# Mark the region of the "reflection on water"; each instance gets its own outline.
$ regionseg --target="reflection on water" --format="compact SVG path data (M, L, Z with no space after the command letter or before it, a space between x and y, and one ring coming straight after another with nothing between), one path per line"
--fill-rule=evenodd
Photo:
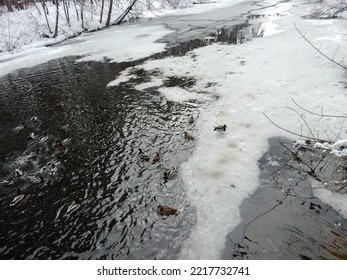
M88 62L75 64L75 58L64 58L30 69L23 69L0 78L0 140L0 179L12 183L0 185L0 222L2 226L0 241L1 256L5 259L78 259L174 259L195 218L193 209L188 205L179 173L169 181L164 182L164 172L173 166L177 166L187 158L194 145L185 142L182 133L188 127L187 118L195 108L188 105L167 102L153 89L139 92L124 85L117 87L106 87L116 74L130 65ZM163 218L156 213L159 203L185 209L179 215ZM160 163L154 164L139 159L139 147L152 157L158 150L162 155ZM67 207L78 197L84 198L80 209L66 217ZM27 196L21 204L11 207L11 202L19 188ZM24 121L26 127L18 132L12 130ZM71 138L71 142L60 146L58 141ZM23 170L23 175L15 178L15 169ZM61 124L69 124L67 132L61 129ZM33 132L36 138L28 141L28 134Z
M269 139L270 150L258 161L261 172L260 178L262 187L257 190L254 195L247 199L240 208L243 221L235 230L228 235L227 247L224 254L224 258L241 259L347 259L347 221L332 208L313 196L310 181L312 176L304 163L297 168L293 168L294 163L292 141L275 137ZM315 162L311 165L321 171L321 166Z

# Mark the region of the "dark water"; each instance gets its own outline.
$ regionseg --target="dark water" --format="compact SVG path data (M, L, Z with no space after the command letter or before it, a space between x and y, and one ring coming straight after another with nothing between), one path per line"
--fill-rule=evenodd
M141 92L134 90L130 83L116 87L105 87L119 72L130 65L91 62L85 63L74 63L76 58L71 57L52 61L37 67L19 70L0 78L0 180L14 181L11 186L1 186L0 193L0 254L2 259L174 259L194 222L194 210L188 205L179 173L171 180L165 183L163 177L164 171L185 161L194 146L184 141L182 133L186 128L188 115L195 113L196 106L168 102L153 89ZM183 213L165 219L157 214L157 207L160 203L187 209ZM161 163L153 164L139 160L139 147L151 156L159 150L162 157ZM84 198L82 207L70 216L65 215L67 208L76 197ZM60 157L55 154L59 141L71 137L71 143L66 146L67 153ZM27 197L21 205L9 206L19 187ZM34 184L31 179L36 176L42 176L45 180L43 184ZM147 73L139 73L140 78L131 82L136 83L146 81ZM24 121L27 127L17 133L12 130ZM56 174L51 174L52 160L58 161ZM20 159L24 156L37 151L38 155L28 160ZM25 173L22 177L13 177L16 167ZM64 123L70 124L68 132L61 131L59 126ZM27 135L32 131L38 138L29 142ZM64 107L55 109L51 106L59 100ZM47 133L49 140L43 143L38 142ZM30 121L32 116L37 116L37 121Z
M321 151L304 150L293 148L293 143L290 139L275 137L269 139L269 151L262 156L258 162L261 173L260 177L261 185L253 195L244 201L240 209L243 220L234 231L229 234L223 258L230 259L347 259L347 220L334 209L313 195L311 180L329 181L334 180L341 180L346 178L345 161L336 159L328 154L322 156ZM333 189L326 185L330 190L344 194L346 190L337 188ZM343 169L342 173L337 171Z
M75 63L76 57L66 57L31 68L19 70L0 78L0 140L0 180L6 180L13 183L0 186L0 221L1 225L0 254L2 259L176 259L182 244L189 233L195 221L195 210L189 205L179 173L179 164L187 159L193 150L194 144L185 142L182 134L187 128L188 115L197 115L199 105L189 102L182 104L167 101L153 88L137 92L132 85L148 81L155 73L135 72L136 78L125 84L115 87L106 87L122 70L143 62L148 58L130 63L89 62ZM150 58L155 59L172 55L177 56L184 55L191 50L212 43L201 38L172 44L169 49ZM222 28L211 34L217 42L238 43L243 42L243 35L250 25L241 24L226 28ZM162 217L156 212L159 203L185 209L178 216ZM191 87L195 80L172 77L165 81L165 86L176 86ZM139 147L152 157L158 150L162 157L161 163L153 164L139 159ZM66 217L67 208L75 198L83 198L81 209ZM170 181L164 182L164 172L173 166L178 166L178 174ZM71 139L63 156L56 155L59 141L67 138ZM11 207L11 203L19 188L27 197L18 205ZM18 132L12 130L25 121L26 128ZM45 181L41 184L32 182L35 177L43 177ZM15 177L15 169L23 170L24 176ZM67 132L61 131L60 126L67 123L69 127ZM36 139L29 142L28 134L33 132ZM40 142L43 136L48 136L47 142ZM62 103L63 107L53 108L56 103ZM24 159L33 152L33 158ZM35 122L30 119L34 116L38 117ZM53 167L57 170L51 175ZM194 131L194 126L189 131Z

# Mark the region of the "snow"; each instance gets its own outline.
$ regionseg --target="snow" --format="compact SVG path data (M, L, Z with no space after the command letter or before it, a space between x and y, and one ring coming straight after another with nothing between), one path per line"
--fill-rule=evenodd
M340 212L343 217L347 219L347 210L346 206L347 202L347 195L342 195L338 193L330 191L331 190L326 189L322 183L315 181L312 180L311 185L312 183L313 194L318 197L325 203L331 205L336 211Z
M106 58L119 62L134 60L148 56L165 50L165 44L155 42L165 35L172 32L159 25L152 26L129 25L121 27L118 26L92 33L87 33L75 38L68 40L74 44L65 44L60 46L48 47L40 47L16 53L12 55L0 56L0 63L5 66L0 68L0 76L11 72L19 68L30 67L61 57L70 56L86 56L78 61L95 60L102 60Z
M346 80L345 71L334 65L319 54L303 39L294 27L293 22L312 43L337 61L342 61L347 53L346 18L338 18L325 21L302 18L312 12L312 5L296 0L288 2L282 2L274 6L275 1L269 0L265 10L253 10L254 14L265 14L270 16L268 21L263 24L261 32L266 36L238 45L213 44L193 51L182 57L170 57L158 60L152 60L136 67L149 71L161 72L159 76L152 77L151 82L136 86L138 90L162 85L164 80L173 76L197 80L190 89L160 87L160 92L171 102L186 102L191 99L205 100L209 96L216 95L220 98L211 105L201 108L196 121L197 137L195 149L189 160L181 166L179 171L187 188L187 194L197 213L197 223L181 252L180 259L219 259L225 244L227 234L235 228L241 220L239 208L243 200L253 193L259 185L259 169L256 162L268 149L268 137L282 135L288 137L292 135L276 127L265 117L263 113L278 125L301 135L308 135L312 133L336 140L335 131L341 131L340 140L346 138L343 120L338 118L323 119L307 114L301 115L290 108L294 106L292 98L300 105L313 112L326 112L342 115L345 111L346 90L342 82ZM163 50L165 46L155 41L171 32L162 26L131 25L123 27L115 27L92 34L86 34L74 39L74 44L47 48L39 47L6 57L0 56L1 65L0 76L22 67L30 67L52 59L69 55L86 55L82 60L102 60L106 57L116 62L138 59ZM314 193L323 201L331 205L345 216L347 212L346 196L328 191L322 188L316 188ZM211 9L211 3L190 9L174 12L183 14L198 13ZM114 86L133 77L129 68L114 81L110 81L109 86ZM242 1L223 1L217 1L213 7L222 8ZM229 127L224 134L213 131L214 126L225 124ZM306 127L305 122L310 125L310 130ZM274 16L280 12L282 16ZM132 43L136 40L136 46Z
M181 103L185 101L194 100L198 100L200 101L204 99L204 95L193 92L183 89L179 87L161 87L160 89L159 87L159 92L165 96L168 101L172 101Z

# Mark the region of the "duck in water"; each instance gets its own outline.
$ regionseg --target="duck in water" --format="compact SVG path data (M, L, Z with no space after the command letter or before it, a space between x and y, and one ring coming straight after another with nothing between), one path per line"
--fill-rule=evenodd
M25 194L21 193L21 191L19 188L17 191L17 194L14 198L10 204L10 206L14 206L18 204L23 201L26 196Z
M164 177L165 181L171 179L174 175L176 171L176 167L175 166L173 167L167 171L165 172L164 173Z
M194 139L194 137L186 132L184 132L184 137L186 140L193 141Z
M175 215L179 214L180 210L178 208L174 208L172 207L159 205L158 208L159 214L163 216L166 216Z
M154 164L158 162L159 160L160 162L161 157L159 152L157 152L152 161L152 164Z
M26 128L26 124L24 120L22 123L22 124L14 128L13 131L18 132Z
M77 211L81 206L81 204L83 200L82 198L75 198L74 200L68 208L66 212L67 217L68 216Z
M150 157L145 153L143 152L141 148L139 148L139 155L140 159L144 160L145 161L149 161Z

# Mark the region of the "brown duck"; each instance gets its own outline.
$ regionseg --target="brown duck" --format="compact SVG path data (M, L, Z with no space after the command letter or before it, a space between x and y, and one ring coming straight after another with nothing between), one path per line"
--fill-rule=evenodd
M193 141L194 139L194 137L186 132L184 132L184 138L187 140Z
M159 152L158 151L152 160L152 164L154 164L158 162L159 160L160 162L161 157Z
M59 101L57 101L51 106L55 109L59 109L63 107L63 103Z
M180 210L176 208L171 208L173 207L159 205L158 208L159 214L163 216L166 216L175 215L179 214Z
M176 170L176 166L173 167L167 171L164 172L164 179L167 180L171 179L175 174Z
M65 132L69 131L68 130L70 125L67 123L65 124L60 125L60 129Z

